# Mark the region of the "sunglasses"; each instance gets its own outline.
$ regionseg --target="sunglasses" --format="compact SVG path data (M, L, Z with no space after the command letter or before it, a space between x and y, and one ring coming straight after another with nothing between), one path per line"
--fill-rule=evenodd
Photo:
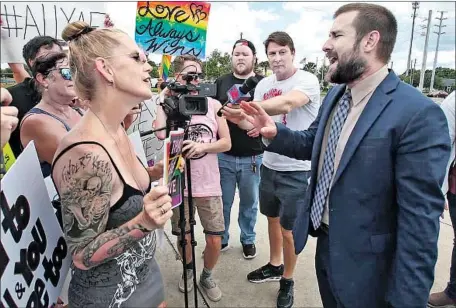
M53 69L49 71L59 71L63 79L68 81L72 80L72 77L70 68L61 68L57 69Z
M189 72L188 73L182 74L182 78L187 81L189 82L192 81L196 81L198 79L204 79L204 75L203 73Z
M113 55L105 57L105 59L107 59L122 56L127 56L133 59L137 62L147 63L147 56L148 54L144 52L142 55L141 53L136 51L136 52L129 53L125 54Z

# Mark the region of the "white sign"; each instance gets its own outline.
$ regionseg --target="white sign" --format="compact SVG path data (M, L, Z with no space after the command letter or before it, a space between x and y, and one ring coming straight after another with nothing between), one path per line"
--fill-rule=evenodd
M50 201L39 163L34 144L31 141L1 181L1 208L0 219L1 223L0 266L0 276L1 280L0 293L2 306L9 307L49 307L56 302L67 275L71 261L70 254L62 230Z
M139 131L134 131L133 133L129 134L130 141L132 142L134 149L135 152L138 157L143 165L145 166L143 167L147 167L147 161L145 153L140 135Z
M163 141L157 138L154 133L147 133L154 129L154 123L156 116L156 100L158 96L155 93L151 100L143 101L142 108L141 112L136 119L132 124L128 130L129 133L139 131L140 134L147 134L141 137L141 138L148 165L152 166L163 158Z
M2 63L21 63L24 61L22 57L22 48L28 41L36 36L50 36L60 40L62 31L68 23L79 20L84 21L94 27L103 27L106 12L105 3L101 2L86 2L82 5L76 2L2 2L0 7L1 15L1 59Z

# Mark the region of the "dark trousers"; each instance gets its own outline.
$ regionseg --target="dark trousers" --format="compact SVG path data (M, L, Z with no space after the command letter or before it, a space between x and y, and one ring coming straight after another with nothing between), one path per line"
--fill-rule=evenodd
M315 260L315 265L316 271L320 294L324 308L343 308L342 304L338 300L336 296L333 291L331 279L330 269L329 254L329 238L327 233L322 233L318 238L317 242L317 246Z
M454 240L451 263L450 274L450 280L445 291L448 296L452 299L456 300L456 239ZM455 239L456 237L456 195L449 192L447 194L449 211L454 233Z

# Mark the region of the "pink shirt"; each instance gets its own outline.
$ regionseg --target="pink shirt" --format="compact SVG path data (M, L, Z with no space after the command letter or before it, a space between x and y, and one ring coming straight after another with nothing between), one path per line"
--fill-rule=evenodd
M216 153L209 153L199 159L191 159L192 196L195 197L206 197L221 196L222 194L220 182L220 176L218 162L218 158ZM207 114L203 116L197 115L192 116L190 124L188 127L188 139L196 142L205 143L217 142L218 124L216 120L215 104L215 100L211 98L208 98L208 110ZM185 196L187 196L187 188L185 191Z

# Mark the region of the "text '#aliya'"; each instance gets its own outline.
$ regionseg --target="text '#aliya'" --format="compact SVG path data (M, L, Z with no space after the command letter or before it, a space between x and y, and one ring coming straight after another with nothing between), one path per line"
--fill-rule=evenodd
M84 21L94 27L102 26L104 18L105 12L97 11L93 8L85 8L77 9L70 4L38 3L33 4L17 3L2 3L1 12L1 27L8 37L20 38L26 40L38 35L41 36L51 36L55 38L61 38L61 33L63 29L68 23L79 20Z
M206 34L210 5L202 2L138 2L135 37L137 42L147 51L153 53L166 54L175 56L189 54L201 58L205 57Z

